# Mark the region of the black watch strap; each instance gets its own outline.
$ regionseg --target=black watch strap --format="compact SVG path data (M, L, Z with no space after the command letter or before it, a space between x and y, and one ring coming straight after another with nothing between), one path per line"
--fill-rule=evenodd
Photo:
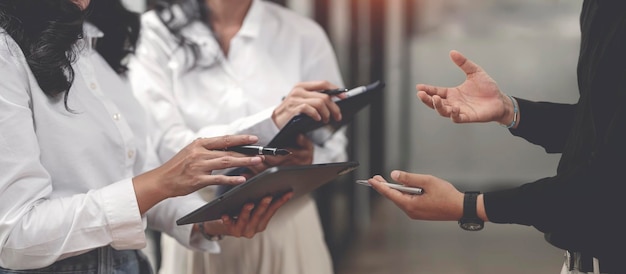
M484 226L484 221L478 217L477 212L477 198L480 192L474 191L467 191L464 196L463 209L463 217L459 221L460 227L466 230L472 231L476 231L481 230Z

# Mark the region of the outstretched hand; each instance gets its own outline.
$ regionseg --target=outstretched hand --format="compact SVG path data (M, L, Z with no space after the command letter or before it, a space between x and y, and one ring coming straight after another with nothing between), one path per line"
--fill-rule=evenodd
M422 84L417 84L416 89L418 90L417 95L424 104L437 111L441 116L450 118L456 123L487 122L495 121L504 124L509 124L513 119L513 105L504 93L501 92L496 82L479 66L457 51L450 51L450 59L466 74L466 79L461 85L454 87L440 87Z

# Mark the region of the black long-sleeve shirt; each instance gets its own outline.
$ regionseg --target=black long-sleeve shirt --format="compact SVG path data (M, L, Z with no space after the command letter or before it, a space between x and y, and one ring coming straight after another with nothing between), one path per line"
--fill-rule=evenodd
M626 0L584 0L580 21L582 33L578 66L579 101L573 105L529 101L518 99L521 116L520 124L512 133L544 148L549 153L562 153L556 176L542 179L513 189L485 193L484 198L487 215L492 222L530 225L545 233L547 241L562 249L583 252L600 259L603 269L624 268L619 262L626 259L626 199L626 101Z

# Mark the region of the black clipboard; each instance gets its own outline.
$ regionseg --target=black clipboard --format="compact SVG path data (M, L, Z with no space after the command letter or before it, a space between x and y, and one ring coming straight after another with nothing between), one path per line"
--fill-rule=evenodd
M237 216L240 212L244 204L250 202L257 203L263 198L270 195L275 197L279 197L288 192L293 191L294 193L292 200L310 192L340 176L352 171L359 166L357 161L346 162L319 164L299 166L283 166L273 167L266 170L249 179L244 183L234 187L225 193L217 197L205 205L197 209L176 221L177 225L182 225L220 219L222 215Z
M269 147L287 148L295 146L298 134L306 134L323 127L328 129L328 133L321 133L327 135L331 135L337 130L343 126L351 122L356 114L361 110L370 104L376 99L376 95L386 84L382 81L377 81L368 85L364 86L365 90L360 93L338 101L335 103L340 107L342 115L342 121L337 121L331 120L327 125L321 121L316 121L304 114L296 115L279 131L267 145ZM319 145L322 144L315 142Z

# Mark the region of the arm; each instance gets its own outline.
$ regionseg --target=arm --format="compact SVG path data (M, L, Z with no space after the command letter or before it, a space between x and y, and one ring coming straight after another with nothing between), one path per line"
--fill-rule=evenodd
M558 153L562 152L565 141L571 130L576 111L576 105L550 103L546 102L533 102L517 98L519 107L520 119L523 112L523 122L518 123L517 127L510 130L513 135L521 137L532 143L543 147L549 153Z
M608 136L606 144L599 147L593 158L554 177L546 178L514 188L484 193L478 197L477 206L478 216L485 221L526 225L532 226L547 234L551 243L565 249L595 251L597 256L611 255L602 252L621 250L625 239L623 232L626 226L621 219L626 203L622 196L626 189L626 185L621 183L623 176L621 171L626 164L626 160L623 156L626 151L626 145L623 141L626 137L626 131L623 126L626 122L626 111L620 109ZM394 170L391 174L392 179L404 185L424 188L424 194L419 196L401 193L382 184L385 180L378 175L368 180L376 190L391 200L413 219L457 221L462 216L463 202L463 195L449 182L430 175L415 174Z

